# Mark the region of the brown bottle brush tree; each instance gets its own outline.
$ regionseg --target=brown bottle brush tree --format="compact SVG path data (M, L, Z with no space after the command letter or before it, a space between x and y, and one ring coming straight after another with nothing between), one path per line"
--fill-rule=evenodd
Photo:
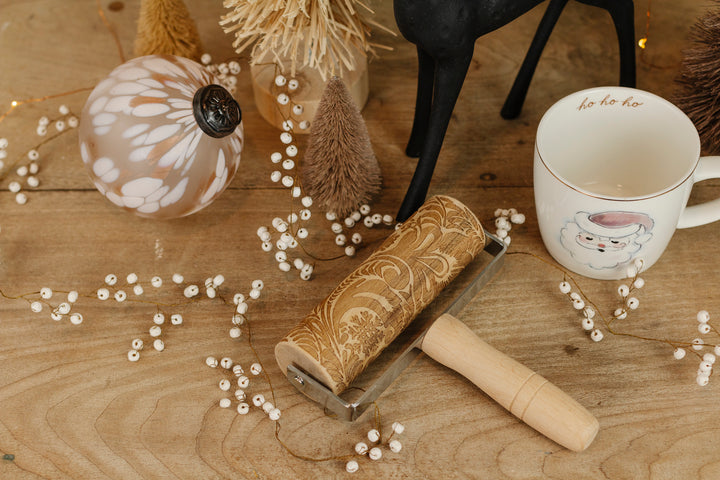
M189 12L182 0L141 0L137 34L135 41L134 52L136 56L163 54L180 56L199 61L202 52L200 39L196 25Z
M340 216L345 216L367 201L380 190L381 182L380 167L374 154L367 129L359 110L342 80L337 77L332 77L325 88L312 123L310 138L301 167L302 182L305 192L321 205Z
M691 31L692 47L683 52L683 60L680 74L677 80L679 88L675 95L675 103L688 115L695 125L700 135L704 147L708 152L717 154L720 150L720 8L707 12L695 23Z

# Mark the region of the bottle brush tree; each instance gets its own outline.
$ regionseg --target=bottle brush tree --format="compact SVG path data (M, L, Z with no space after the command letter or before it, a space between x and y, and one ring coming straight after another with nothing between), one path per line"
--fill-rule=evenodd
M340 216L346 216L362 204L367 202L380 190L381 182L380 167L374 154L367 129L359 110L342 80L335 76L330 79L324 91L313 120L308 145L301 167L302 184L305 192L321 205Z
M676 103L688 115L695 125L700 135L704 146L710 153L717 154L720 150L720 8L706 13L696 22L691 31L692 47L684 51L682 66L677 81L679 88L675 96Z
M220 23L226 33L233 33L236 37L232 45L239 54L251 47L251 63L276 62L293 77L298 68L307 66L318 71L323 80L341 72L341 66L353 72L357 64L352 50L357 49L364 54L374 54L376 48L388 48L370 41L372 26L390 31L368 17L374 13L362 0L265 0L259 1L237 0L226 0L222 3L229 11L221 18ZM286 70L282 59L290 59L290 68Z
M188 10L182 0L141 0L140 11L134 49L135 56L158 54L176 55L199 61L201 54L201 44L197 28Z

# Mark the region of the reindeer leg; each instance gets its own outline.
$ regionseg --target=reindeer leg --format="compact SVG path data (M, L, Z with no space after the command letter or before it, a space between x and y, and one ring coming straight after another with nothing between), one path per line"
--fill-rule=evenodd
M409 187L396 218L400 222L404 221L421 206L425 199L440 150L453 110L464 81L473 53L472 44L455 57L438 60L436 64L433 98L427 133L415 171Z
M559 17L568 0L550 0L549 4L543 16L524 60L503 106L501 110L501 116L506 119L512 119L517 117L520 113L536 67L541 56L542 52Z
M620 66L620 85L627 87L636 87L636 79L635 47L634 32L634 8L632 0L616 0L614 1L608 1L605 6L613 21L616 29L619 44Z
M418 78L415 110L413 124L410 137L406 149L406 154L411 157L419 157L427 132L432 100L433 90L433 81L435 69L435 61L428 53L419 46L417 46L418 62Z

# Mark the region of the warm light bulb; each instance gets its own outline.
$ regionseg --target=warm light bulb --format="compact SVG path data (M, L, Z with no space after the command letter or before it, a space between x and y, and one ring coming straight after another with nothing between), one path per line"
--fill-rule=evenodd
M638 46L642 49L644 49L646 46L647 39L645 36L638 41Z

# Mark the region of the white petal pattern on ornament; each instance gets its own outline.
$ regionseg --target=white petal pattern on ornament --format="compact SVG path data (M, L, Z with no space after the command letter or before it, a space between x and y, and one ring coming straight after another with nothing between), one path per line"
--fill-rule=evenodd
M170 218L188 215L208 205L225 189L237 171L244 142L244 130L241 122L230 135L221 139L213 138L203 132L195 119L192 107L194 94L203 86L222 83L200 64L181 57L153 55L133 59L115 68L106 79L100 82L89 96L81 117L79 133L81 157L97 189L113 203L142 216L157 218Z

